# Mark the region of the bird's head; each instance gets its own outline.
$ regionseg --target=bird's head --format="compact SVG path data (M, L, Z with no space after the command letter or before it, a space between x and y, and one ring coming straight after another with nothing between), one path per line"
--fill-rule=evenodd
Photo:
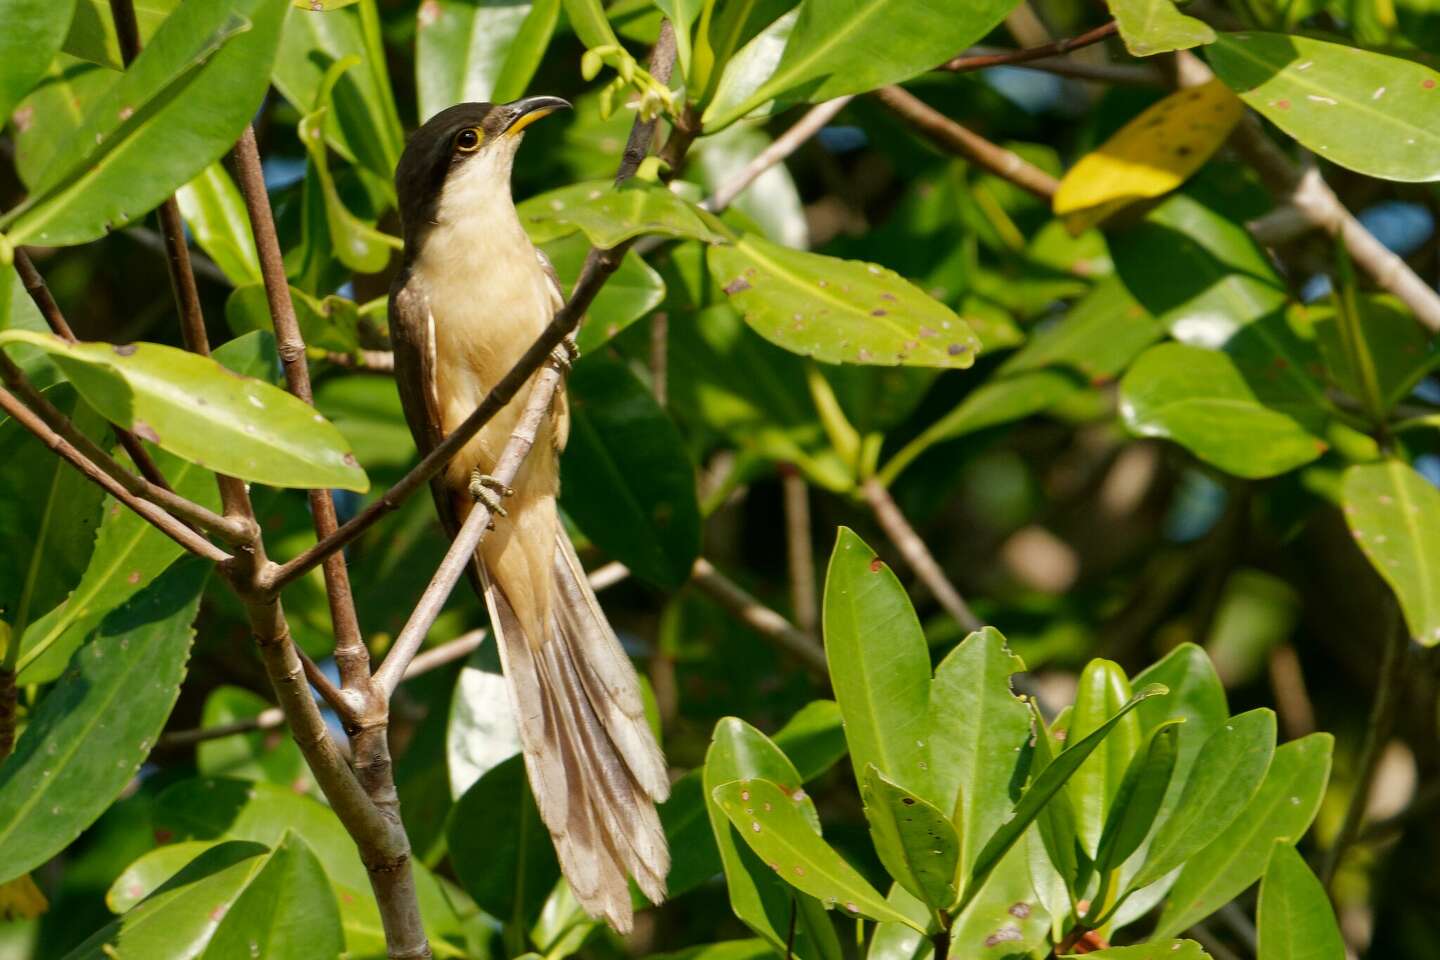
M442 197L454 189L482 199L489 194L509 200L511 166L524 130L535 121L571 104L554 96L532 96L502 104L479 102L460 103L440 111L420 127L409 139L396 170L396 185L400 213L407 235L435 221Z

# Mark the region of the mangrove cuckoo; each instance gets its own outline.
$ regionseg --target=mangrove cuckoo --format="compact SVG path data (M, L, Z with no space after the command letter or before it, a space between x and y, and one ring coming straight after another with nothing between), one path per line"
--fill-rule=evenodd
M670 857L654 804L668 796L667 767L646 721L637 676L597 602L556 511L559 459L569 424L563 392L510 490L489 476L519 419L527 386L471 440L431 484L441 521L452 538L476 500L484 500L501 519L480 546L470 573L487 606L509 690L532 791L570 886L584 908L624 933L633 922L627 872L651 901L663 900ZM404 237L404 265L391 288L389 318L399 392L407 420L422 455L460 425L538 337L565 300L554 269L528 238L511 199L511 169L525 127L568 103L556 97L536 96L505 104L461 103L438 113L411 136L397 168L396 184Z

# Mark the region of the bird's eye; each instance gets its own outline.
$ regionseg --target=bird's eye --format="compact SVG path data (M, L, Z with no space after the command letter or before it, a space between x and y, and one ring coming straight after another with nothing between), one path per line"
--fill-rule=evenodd
M454 144L456 150L467 153L477 151L482 141L482 136L478 128L465 128L455 135Z

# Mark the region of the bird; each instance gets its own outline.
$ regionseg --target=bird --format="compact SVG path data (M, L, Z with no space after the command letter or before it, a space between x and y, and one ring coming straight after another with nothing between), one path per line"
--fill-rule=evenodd
M559 458L569 429L564 390L557 388L555 405L511 487L489 476L520 417L521 403L509 403L471 439L430 484L441 522L452 539L477 500L489 506L495 526L477 550L469 574L487 607L507 683L531 789L565 877L582 907L624 934L634 923L627 873L653 904L663 901L670 856L656 807L669 793L665 760L645 717L638 678L592 590L558 514ZM510 175L523 133L530 124L570 104L555 96L532 96L506 103L466 102L441 110L410 135L397 166L395 182L404 243L402 264L390 288L389 315L396 378L405 418L423 456L459 425L536 340L565 300L554 268L526 235L513 200ZM574 347L552 360L568 371Z

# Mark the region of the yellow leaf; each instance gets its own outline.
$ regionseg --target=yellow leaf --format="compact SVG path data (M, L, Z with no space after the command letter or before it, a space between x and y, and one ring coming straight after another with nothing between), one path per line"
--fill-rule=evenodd
M1222 81L1213 80L1203 85L1179 91L1146 109L1094 151L1081 158L1060 182L1053 201L1054 212L1064 218L1067 228L1076 235L1135 202L1160 196L1180 186L1220 147L1242 115L1243 104Z
M49 903L28 873L0 885L0 920L7 921L25 919L34 919L47 910Z

